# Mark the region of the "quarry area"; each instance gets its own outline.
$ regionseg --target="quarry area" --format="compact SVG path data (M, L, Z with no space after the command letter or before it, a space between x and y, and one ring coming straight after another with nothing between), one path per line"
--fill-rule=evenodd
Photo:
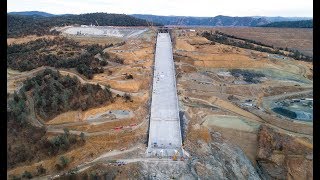
M313 63L259 51L213 42L202 36L205 31L219 31L256 40L254 36L263 32L267 43L283 43L287 41L294 48L310 53L310 44L306 43L304 47L296 46L288 35L281 36L281 28L277 30L280 36L267 39L273 32L266 28L261 28L250 37L247 29L241 28L237 30L225 28L171 28L170 33L159 33L156 27L67 26L55 29L63 33L59 35L78 42L82 45L113 45L102 50L118 60L108 60L103 72L95 74L89 79L74 68L62 68L43 66L27 71L7 69L7 94L13 94L21 89L25 80L29 79L46 69L58 70L61 75L73 77L82 85L91 84L110 90L113 100L108 103L86 109L70 110L48 119L43 119L35 109L36 104L29 94L26 98L30 109L29 120L32 126L46 129L44 136L50 140L60 135L73 135L84 138L83 142L55 155L49 155L44 158L17 163L7 170L9 179L20 177L27 172L32 174L34 178L43 179L87 178L96 177L107 179L313 179ZM26 36L28 37L7 39L8 44L20 44L34 40L40 37ZM294 36L310 41L306 35L298 31L289 33ZM45 173L39 173L39 167L45 168ZM96 59L102 59L101 53L96 55ZM62 162L64 168L56 168ZM257 38L262 42L263 36ZM61 159L68 159L67 163ZM48 39L53 37L43 36ZM278 39L276 42L272 38Z

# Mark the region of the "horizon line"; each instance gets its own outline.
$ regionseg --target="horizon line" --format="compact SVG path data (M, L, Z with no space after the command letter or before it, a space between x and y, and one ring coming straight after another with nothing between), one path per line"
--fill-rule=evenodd
M85 14L96 13L100 13L117 14L134 15L150 15L157 16L178 17L201 17L206 18L220 16L238 17L276 17L293 18L313 18L313 16L281 16L277 15L273 16L257 15L245 16L237 16L223 15L207 16L197 16L179 15L166 15L148 14L141 14L137 13L131 14L121 13L117 13L99 12L86 12L82 13L66 13L64 14L77 15ZM10 13L28 12L41 12L50 14L55 15L65 15L63 14L57 14L43 11L35 10L29 10L27 11L14 11L8 12L7 10L7 14Z

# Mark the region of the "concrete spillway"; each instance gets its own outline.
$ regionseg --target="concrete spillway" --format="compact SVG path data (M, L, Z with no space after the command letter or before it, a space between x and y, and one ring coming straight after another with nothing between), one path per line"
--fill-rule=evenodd
M173 59L171 39L169 33L158 33L157 39L155 59L153 83L152 99L151 106L150 124L149 133L149 139L147 151L147 156L160 156L165 157L172 156L178 152L177 155L183 155L182 145L182 141L180 125L178 102L176 83L175 71Z

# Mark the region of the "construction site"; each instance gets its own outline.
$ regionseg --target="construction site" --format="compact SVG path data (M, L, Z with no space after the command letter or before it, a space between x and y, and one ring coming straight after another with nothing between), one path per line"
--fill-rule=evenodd
M45 136L49 138L65 133L65 128L72 134L80 136L83 132L86 139L84 145L69 150L57 156L50 156L43 160L20 164L8 170L8 179L27 172L35 173L39 164L47 170L39 179L61 179L73 176L81 177L93 174L114 179L211 179L216 176L225 179L263 179L267 177L273 179L282 179L288 177L295 179L304 179L312 175L313 152L313 63L286 58L268 53L213 42L200 35L209 28L181 28L131 27L89 26L81 25L56 28L63 36L74 40L83 45L95 43L104 45L113 44L102 51L123 59L123 64L109 60L102 73L96 74L90 80L77 72L75 68L40 67L32 70L23 72L7 69L7 86L9 95L19 91L24 81L47 68L57 70L64 76L75 77L82 84L97 84L104 88L109 88L114 98L114 102L85 110L74 110L62 113L51 119L41 119L35 110L33 100L29 99L28 104L31 108L30 122L33 126L46 128ZM55 167L61 155L71 160L64 169L59 171ZM18 44L33 39L27 37L7 40L12 44Z
M150 119L149 138L147 151L150 156L154 156L171 157L176 155L176 153L182 154L182 143L178 102L176 87L175 74L175 70L173 61L171 39L169 33L158 33L156 48L153 82L152 93L152 99Z

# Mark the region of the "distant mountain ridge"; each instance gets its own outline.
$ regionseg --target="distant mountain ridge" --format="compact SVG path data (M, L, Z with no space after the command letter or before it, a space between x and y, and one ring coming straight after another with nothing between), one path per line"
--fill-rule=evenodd
M36 16L49 17L56 16L56 15L40 11L23 11L21 12L9 12L8 14L12 15L16 15L31 16Z
M178 25L211 26L252 26L254 27L263 25L268 24L273 22L286 21L308 20L313 18L303 17L281 17L279 16L275 17L259 16L237 17L219 15L214 17L201 17L179 16L159 16L155 15L137 14L132 14L134 17L166 25Z
M313 20L303 20L299 21L286 21L274 22L267 24L262 25L261 27L270 27L287 28L313 28Z
M223 16L221 15L213 17L198 17L176 16L161 16L151 15L133 14L134 17L166 25L181 25L212 26L256 26L265 24L269 23L271 23L264 18L240 17Z
M275 22L289 21L312 20L312 18L308 17L285 17L277 16L273 17L261 16L236 17L219 15L214 17L203 17L181 16L163 16L143 14L132 14L133 17L153 22L153 24L173 25L190 26L227 26L231 27L236 26L242 26L257 27L266 25ZM44 17L71 16L74 14L52 14L44 12L38 11L25 11L21 12L9 12L8 14L12 15L16 15L31 16L36 18L39 17Z
M314 18L309 17L284 17L278 16L274 17L260 16L251 16L254 18L264 18L271 22L289 21L295 21L306 20L310 20Z

